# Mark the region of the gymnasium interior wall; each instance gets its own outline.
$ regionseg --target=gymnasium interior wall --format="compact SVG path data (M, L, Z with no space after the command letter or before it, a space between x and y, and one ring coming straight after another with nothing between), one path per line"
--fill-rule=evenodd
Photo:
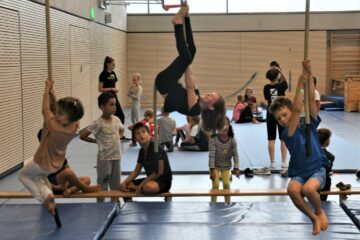
M197 51L193 64L194 75L199 88L202 92L211 91L216 91L224 96L228 96L244 85L247 80L256 72L256 78L247 86L253 89L259 101L263 101L263 86L269 81L264 77L272 60L278 60L285 74L289 77L291 89L288 94L291 98L295 91L297 79L301 71L301 63L304 53L304 27L305 17L303 13L260 13L258 14L192 14L191 19ZM128 48L128 79L135 72L140 72L143 76L143 83L145 99L142 104L150 106L153 84L153 80L157 73L167 66L177 55L170 15L129 15L127 28ZM355 32L359 34L360 18L360 12L339 12L319 13L310 13L309 57L312 61L313 72L319 78L317 87L321 94L330 94L332 80L330 79L329 58L330 33ZM356 54L358 58L349 58L344 62L344 55L339 55L340 59L335 60L341 62L344 67L347 62L357 62L359 74L360 68L360 54L357 43L352 43L353 47L348 51ZM227 99L227 106L233 106L236 101L236 96ZM160 103L162 99L158 97Z
M53 76L58 97L72 95L80 98L84 103L86 112L80 127L85 127L100 114L96 100L97 96L98 76L102 69L104 57L110 54L115 60L120 89L120 100L125 108L130 102L126 95L131 75L135 72L140 72L143 77L144 97L143 106L150 106L152 95L153 81L158 71L164 68L176 55L175 45L170 16L126 16L126 8L112 9L112 23L105 26L101 9L97 9L95 0L77 0L71 1L53 0L51 13ZM279 61L285 73L292 75L291 81L292 91L287 95L292 96L301 67L300 63L303 57L303 14L244 14L240 15L193 15L192 20L194 33L198 51L194 63L194 73L201 91L217 91L225 97L241 87L256 71L257 75L248 87L253 88L260 101L262 100L262 87L267 82L265 75L269 62L275 59ZM0 177L22 164L24 160L32 157L38 145L37 132L42 127L41 104L45 80L47 76L47 63L44 0L1 0L0 5L0 118L1 122L0 129L3 139L0 143ZM329 70L328 55L329 31L359 31L360 21L359 12L312 14L311 19L310 47L309 56L313 63L313 70L319 78L318 88L322 94L327 91ZM94 4L96 11L96 20L90 20L86 9ZM235 96L227 100L229 107L235 103Z
M0 80L1 84L0 93L0 113L2 141L0 141L0 176L20 166L23 161L32 157L38 147L37 133L42 126L41 106L45 80L47 76L47 61L45 11L44 5L26 0L0 1ZM51 27L53 70L54 88L59 98L71 95L81 99L85 108L85 115L81 122L81 128L86 127L90 122L98 117L100 113L97 106L98 86L98 77L102 69L105 56L112 56L116 62L116 67L115 71L119 79L119 86L127 85L126 80L127 61L126 46L126 29L117 29L113 27L106 26L100 22L92 21L83 17L68 13L55 9L51 9ZM126 88L122 88L119 94L122 102L126 101ZM126 14L121 17L126 21Z

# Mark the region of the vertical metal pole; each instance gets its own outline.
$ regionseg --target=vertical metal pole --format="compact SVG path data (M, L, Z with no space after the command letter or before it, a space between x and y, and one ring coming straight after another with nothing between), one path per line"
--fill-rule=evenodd
M309 84L305 84L304 89L305 97L304 95L305 101L305 113L306 133L306 151L308 156L312 155L311 151L310 132L310 109L309 88ZM310 10L310 0L306 0L306 8L305 21L305 25L304 54L304 60L308 60L308 50L309 34L309 30Z

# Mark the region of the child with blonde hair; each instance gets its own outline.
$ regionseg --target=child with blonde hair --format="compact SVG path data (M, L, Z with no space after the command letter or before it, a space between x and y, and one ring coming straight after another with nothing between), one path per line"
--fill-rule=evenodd
M140 108L140 102L142 94L141 77L140 73L134 73L132 79L132 84L129 89L128 96L129 97L130 97L132 101L131 108L131 120L133 124L139 122Z

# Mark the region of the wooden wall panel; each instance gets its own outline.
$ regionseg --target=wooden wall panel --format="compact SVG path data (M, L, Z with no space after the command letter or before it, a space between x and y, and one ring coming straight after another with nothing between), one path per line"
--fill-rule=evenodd
M71 62L70 60L71 68L71 95L79 98L82 103L85 110L83 118L80 121L82 127L89 125L92 119L91 114L92 104L91 100L90 65L90 46L89 31L88 29L71 25L70 28L70 32Z
M164 44L158 41L160 35L163 36L167 36L168 40L165 41L165 43L170 44L174 44L173 39L169 39L171 38L170 34L146 34L148 33L131 34L127 33L127 55L128 61L127 78L130 82L133 74L137 72L141 73L142 78L143 94L144 99L141 104L150 106L152 102L153 89L154 83L154 79L160 68L157 67L157 48L158 44ZM174 47L170 49L172 57L176 56L176 51ZM158 95L158 102L162 102L161 96ZM130 104L131 100L126 99ZM161 67L167 66L165 64Z
M330 66L330 73L329 86L331 94L338 95L344 95L344 80L347 75L360 75L360 31L334 31L329 33L330 37L330 60L329 58Z
M0 81L1 85L0 92L0 111L1 121L0 130L2 137L2 141L0 141L0 173L9 170L15 165L19 164L23 158L22 123L21 75L21 68L20 59L21 55L20 50L20 36L19 31L20 27L19 20L19 12L2 8L0 7L1 14L0 19Z
M303 58L303 32L195 32L194 35L197 51L193 64L194 72L197 84L201 92L216 91L226 97L244 85L254 72L257 72L257 77L248 87L253 88L259 100L263 100L263 86L268 82L265 77L270 62L276 59L281 65L286 74L292 73L292 85L295 89L297 78L301 70L301 62ZM151 105L152 88L154 79L157 73L167 66L177 55L173 33L128 33L128 80L133 72L140 72L143 76L144 95L148 97L142 102L146 107ZM313 70L319 79L318 88L321 93L325 93L326 61L326 32L322 31L310 32L310 45L309 56L313 63ZM231 107L236 101L236 95L226 102ZM291 91L288 95L292 97Z
M45 80L47 76L47 62L45 20L45 13L44 6L30 1L20 0L5 0L0 2L1 13L0 18L0 81L4 84L0 91L0 100L1 104L0 111L9 113L0 115L0 120L3 124L0 130L11 146L0 146L2 156L9 156L6 158L0 157L0 176L7 169L12 168L24 160L32 157L38 147L37 132L42 127L43 121L41 113L41 105ZM81 127L85 126L100 115L97 106L97 82L105 55L108 54L117 60L117 72L122 84L126 83L127 60L126 55L126 33L55 10L51 9L52 50L53 64L53 76L55 83L55 90L59 98L71 95L78 97L84 102L86 114ZM87 37L73 39L81 51L71 52L71 40L70 25L84 29L88 29ZM11 97L16 110L8 111L8 106L3 100ZM126 101L126 87L121 88L119 95ZM74 79L79 78L75 73L81 72L81 84L76 84ZM91 34L95 31L99 35L94 42ZM6 11L18 14L18 16L7 16ZM83 66L83 72L79 70L79 66ZM73 66L71 60L76 61ZM8 131L15 128L17 131ZM18 39L13 39L16 34ZM10 92L16 92L15 96ZM3 10L2 6L8 8Z

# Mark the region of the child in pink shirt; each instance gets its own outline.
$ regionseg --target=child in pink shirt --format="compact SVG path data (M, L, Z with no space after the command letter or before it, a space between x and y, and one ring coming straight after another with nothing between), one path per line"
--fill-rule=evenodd
M66 148L69 143L75 136L79 128L79 120L83 117L84 111L83 106L79 99L71 97L66 97L59 100L56 105L56 114L53 113L50 108L51 99L56 102L56 98L53 89L53 81L48 79L45 85L45 90L43 98L42 111L44 119L44 123L42 135L42 140L32 160L27 163L21 170L18 176L19 179L26 188L31 192L34 197L45 205L51 214L55 214L55 208L56 206L54 196L47 178L48 175L57 171L62 168L65 160Z

